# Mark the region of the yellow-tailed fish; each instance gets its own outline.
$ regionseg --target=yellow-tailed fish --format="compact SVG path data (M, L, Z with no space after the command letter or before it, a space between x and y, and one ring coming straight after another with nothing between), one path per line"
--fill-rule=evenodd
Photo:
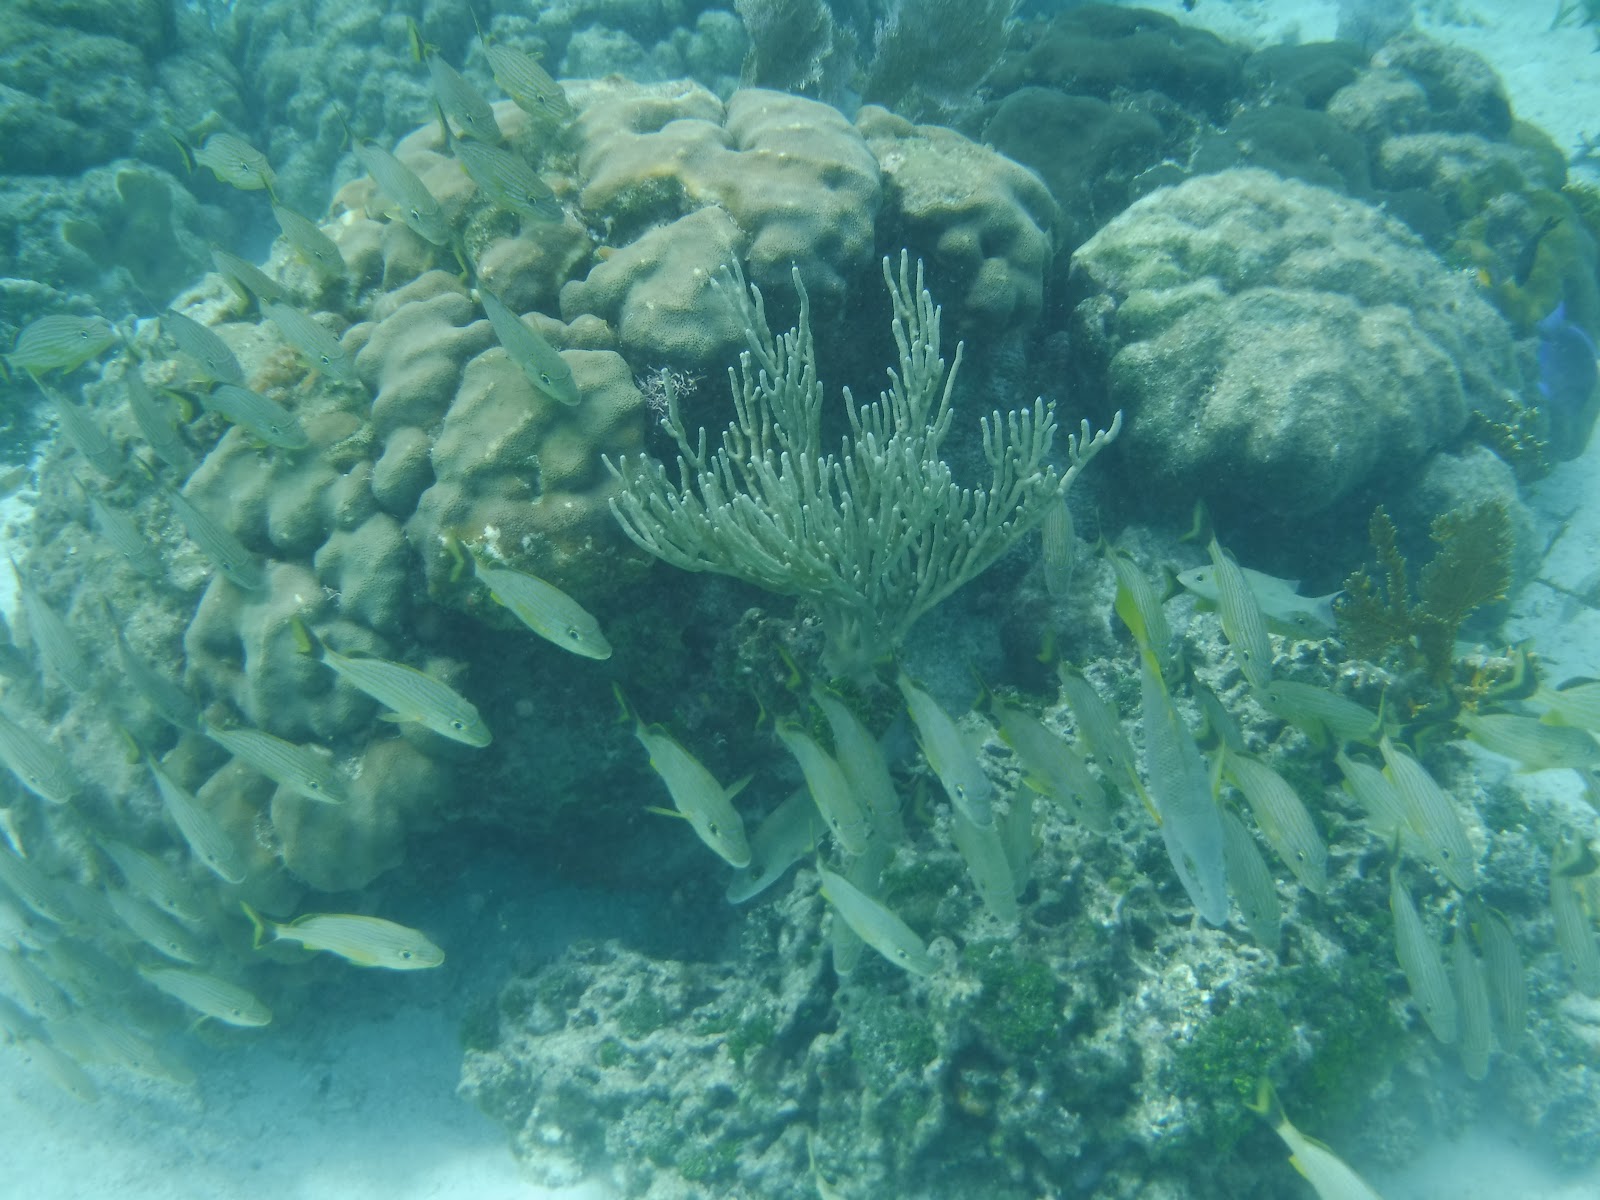
M1213 536L1207 548L1212 560L1212 576L1217 588L1216 603L1221 624L1232 654L1243 675L1253 687L1263 688L1271 681L1273 652L1265 621L1258 603L1241 569Z
M556 645L580 656L601 660L609 659L612 651L595 618L565 592L536 576L509 568L490 565L475 553L473 559L476 576L488 589L495 600L507 609L530 630Z
M1368 826L1376 836L1387 844L1392 844L1399 838L1405 850L1415 836L1411 831L1406 807L1393 783L1380 768L1351 759L1341 748L1336 755L1336 761L1343 774L1345 790L1364 810Z
M704 843L731 865L741 869L750 865L752 856L742 819L730 801L746 781L724 788L704 765L664 731L650 729L635 716L635 736L647 752L650 764L667 788L677 811L686 818Z
M150 540L127 513L106 503L98 494L87 489L74 478L74 482L91 511L93 525L102 538L127 560L138 573L148 579L156 579L165 577L166 569L161 556Z
M318 802L338 804L347 801L347 788L332 759L310 746L293 743L261 730L244 727L223 729L202 721L202 731L236 758L280 786L306 799Z
M129 364L124 375L129 409L140 432L157 456L184 477L195 467L195 457L180 433L176 419L166 403L157 399L145 382L136 364Z
M1532 702L1544 709L1542 719L1549 723L1574 726L1594 732L1600 732L1600 681L1582 680L1565 684L1558 688L1540 687L1532 698Z
M1516 940L1505 919L1479 902L1471 910L1473 931L1482 954L1492 1009L1497 1022L1501 1046L1508 1051L1516 1047L1525 1032L1528 999L1526 977Z
M1036 794L1028 786L1012 790L1007 797L1008 805L997 821L999 835L1012 878L1014 894L1020 895L1030 883L1035 843L1035 806Z
M1301 1133L1287 1118L1269 1082L1263 1078L1258 1086L1256 1098L1248 1106L1268 1123L1291 1151L1290 1163L1313 1188L1320 1200L1382 1200L1379 1194L1325 1144Z
M462 133L485 142L498 142L502 136L491 106L478 90L436 52L425 54L435 96L442 111L457 124Z
M1452 940L1452 968L1459 1020L1459 1051L1464 1071L1470 1080L1480 1081L1487 1077L1492 1046L1490 1003L1485 968L1472 949L1464 921L1457 921Z
M439 203L418 176L388 151L369 140L355 139L352 144L355 153L381 192L395 204L401 220L423 239L436 246L447 247L451 241L450 229Z
M807 734L797 726L780 722L775 732L799 765L815 805L842 848L849 854L861 854L866 850L874 832L868 813L837 762Z
M244 372L235 355L223 339L210 328L180 313L169 309L160 316L160 331L173 342L177 349L198 364L208 381L243 385L245 381Z
M12 557L10 563L18 584L18 596L33 640L45 668L56 676L62 683L75 692L85 692L93 682L93 672L70 627L26 578Z
M1383 716L1347 698L1322 687L1290 680L1274 680L1261 687L1252 687L1251 694L1258 704L1270 713L1297 726L1319 745L1333 744L1336 748L1351 743L1375 745L1383 733Z
M257 591L265 585L266 579L262 564L222 523L177 491L169 487L162 487L163 492L173 510L178 516L195 544L229 581L246 591Z
M933 697L900 672L896 681L912 720L920 748L953 805L961 809L975 827L992 827L994 823L992 804L994 789L974 748L955 723Z
M201 147L193 151L193 163L210 168L217 179L241 190L268 190L270 195L276 176L265 155L244 139L228 132L217 132L210 135Z
M204 1017L241 1027L260 1027L269 1024L272 1018L270 1009L245 988L207 973L182 968L140 967L138 972L147 982Z
M45 1041L34 1040L22 1043L20 1050L24 1059L33 1062L52 1083L82 1103L96 1103L100 1095L96 1086L80 1064L60 1049Z
M193 891L175 869L156 855L108 837L99 837L97 844L121 874L127 888L165 912L185 922L198 922L203 916Z
M232 424L237 425L263 443L285 450L300 450L309 447L310 440L297 418L276 402L252 390L234 384L220 384L201 396L201 405Z
M244 854L211 812L195 796L179 785L153 757L147 754L146 762L166 810L196 859L226 883L240 884L247 876L247 861Z
M1453 884L1465 893L1475 890L1477 878L1476 855L1453 799L1415 759L1383 737L1380 742L1388 776L1400 798L1406 814L1407 825L1423 855Z
M126 928L150 947L171 960L191 965L198 965L205 957L204 950L194 935L151 905L119 889L111 888L105 894L112 911Z
M1574 878L1562 872L1553 857L1549 886L1555 940L1575 987L1584 995L1592 997L1600 996L1600 951L1589 915L1585 909Z
M823 713L832 735L836 758L855 794L861 799L879 834L896 844L903 832L899 800L887 764L877 740L846 703L819 687L813 687L811 696Z
M1319 638L1332 633L1337 628L1332 603L1338 592L1319 597L1305 597L1298 594L1298 582L1280 579L1242 566L1240 571L1270 629L1285 636ZM1213 566L1203 566L1177 574L1179 584L1208 604L1217 605L1219 598L1218 584Z
M872 899L881 901L882 871L893 856L894 851L891 845L879 840L871 844L866 853L850 858L842 873L847 882ZM835 973L841 978L848 978L859 963L865 944L850 926L842 920L831 921L829 932L830 949Z
M65 1017L70 1011L70 999L45 970L38 966L35 959L16 953L0 950L0 990L12 996L27 1013L46 1021L54 1021Z
M195 1076L184 1065L171 1059L145 1037L123 1024L106 1020L85 1008L74 1013L72 1021L95 1060L151 1078L189 1087L194 1086Z
M1254 940L1264 949L1276 954L1281 943L1281 926L1282 912L1275 881L1254 837L1235 814L1224 809L1220 813L1224 839L1224 855L1229 890Z
M1399 863L1394 863L1390 872L1390 907L1393 920L1397 959L1410 987L1413 1000L1437 1040L1445 1044L1452 1044L1458 1039L1459 1027L1457 1002L1438 942L1427 928L1400 876Z
M1064 496L1058 496L1047 504L1040 524L1041 546L1041 569L1047 593L1054 599L1061 599L1068 594L1073 573L1076 548L1076 537L1070 510Z
M359 690L390 710L383 718L393 722L418 724L456 742L479 748L489 745L493 738L475 706L444 683L406 664L368 656L349 656L333 651L295 618L295 632L303 651L313 656Z
M1126 626L1143 652L1153 653L1162 671L1167 673L1172 662L1172 633L1158 595L1149 580L1126 553L1106 545L1106 555L1113 568L1117 583L1114 604L1115 611Z
M1575 725L1550 723L1535 717L1504 713L1478 714L1463 710L1454 718L1465 730L1469 739L1489 751L1515 761L1526 772L1567 768L1579 770L1592 769L1600 765L1600 742L1586 729Z
M899 916L840 876L818 865L821 882L821 893L839 917L869 946L897 967L917 975L927 976L936 973L937 964L922 941Z
M312 951L327 951L357 966L395 970L418 970L440 966L445 960L444 952L420 931L380 918L355 914L316 913L304 915L288 922L272 921L244 903L244 910L254 926L257 947L268 941L293 941Z
M1079 735L1088 743L1104 774L1115 786L1138 796L1148 804L1135 764L1134 751L1121 727L1119 715L1086 678L1074 670L1063 666L1059 673L1063 694L1073 714Z
M1302 885L1315 894L1324 895L1327 887L1327 849L1306 808L1291 785L1269 766L1249 757L1223 752L1223 773L1239 790L1249 803L1262 834Z
M167 677L134 651L127 641L120 621L115 619L107 608L116 639L118 663L125 678L158 715L182 731L198 730L200 713L199 705L181 686Z
M263 302L262 309L277 327L286 341L305 357L312 368L342 383L359 386L360 380L356 370L354 360L335 335L319 322L295 307L277 302Z
M285 287L269 276L258 266L220 247L213 246L209 252L218 272L245 304L269 300L284 301L289 297Z
M532 56L510 47L483 39L485 52L495 81L518 106L530 114L558 122L567 121L573 112L562 88Z
M750 862L737 873L726 889L725 896L729 903L738 904L754 897L776 882L793 865L815 848L818 835L824 828L822 819L811 799L809 789L801 786L793 792L759 823L749 835Z
M986 909L1005 925L1015 924L1019 915L1017 900L1018 885L1001 831L1001 822L993 821L987 825L979 825L972 821L964 809L953 805L951 813L951 836Z
M346 266L336 243L324 233L317 223L294 210L274 203L273 211L286 240L295 251L320 274L329 279L343 275Z
M1198 914L1210 924L1219 927L1227 921L1229 909L1222 826L1207 767L1196 742L1172 702L1151 654L1141 654L1142 704L1148 794L1161 820L1161 829L1168 856Z
M504 210L519 213L539 222L561 222L564 218L564 211L552 190L520 156L504 148L468 141L456 142L455 154L486 200Z
M576 406L581 403L581 395L571 370L556 349L481 283L477 290L480 301L506 353L541 394L563 405Z
M1104 789L1072 746L1033 715L996 699L992 704L1001 737L1017 756L1027 786L1051 799L1084 826L1096 832L1108 832L1111 826Z
M53 371L69 373L101 354L116 342L118 335L111 323L101 316L84 317L66 314L51 314L34 320L20 331L12 350L5 358L11 369L43 376Z
M66 755L44 739L0 711L0 762L30 791L53 804L61 805L70 802L78 788L78 782Z
M61 430L77 451L101 474L110 479L116 479L122 473L123 463L120 451L94 416L85 408L34 377L34 382L56 413Z
M74 916L61 895L57 881L29 860L20 857L8 848L0 847L0 882L31 912L55 924L69 926L75 923Z

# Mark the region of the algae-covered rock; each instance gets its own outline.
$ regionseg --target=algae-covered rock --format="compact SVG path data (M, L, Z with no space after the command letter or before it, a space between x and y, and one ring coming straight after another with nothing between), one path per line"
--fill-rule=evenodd
M1122 450L1147 499L1173 510L1187 510L1197 497L1230 510L1302 516L1319 512L1360 488L1403 476L1464 428L1472 412L1502 414L1522 384L1508 327L1468 280L1448 270L1405 228L1379 211L1331 192L1257 171L1235 170L1197 179L1139 200L1081 248L1073 265L1078 286L1090 297L1079 305L1080 334L1098 355L1111 403L1127 413Z

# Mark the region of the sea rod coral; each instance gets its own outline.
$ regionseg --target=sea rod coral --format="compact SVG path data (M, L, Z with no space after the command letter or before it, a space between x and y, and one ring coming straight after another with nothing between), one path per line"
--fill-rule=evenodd
M1068 466L1063 472L1048 462L1055 433L1054 405L1046 402L982 419L984 454L993 471L988 487L962 488L938 453L952 419L951 400L963 350L959 343L949 370L940 354L939 313L925 287L919 261L914 289L904 251L897 277L886 257L882 268L893 306L899 368L877 402L857 408L848 388L842 389L851 429L837 456L822 454L820 384L805 287L795 271L800 307L797 328L776 338L767 324L761 292L732 267L713 282L745 329L748 347L730 376L736 414L715 454L708 454L705 429L692 444L683 425L670 379L663 380L669 408L661 424L679 445L679 486L670 482L662 465L638 458L606 462L625 486L611 506L628 535L648 552L686 570L718 572L814 603L825 627L831 669L855 674L898 646L919 617L983 571L1042 520L1051 502L1069 489L1083 467L1120 432L1120 412L1106 430L1068 435Z

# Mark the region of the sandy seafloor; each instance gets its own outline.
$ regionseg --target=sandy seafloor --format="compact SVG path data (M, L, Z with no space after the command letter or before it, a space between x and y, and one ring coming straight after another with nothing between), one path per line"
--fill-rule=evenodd
M509 855L474 868L470 887L442 889L453 908L389 914L424 927L451 951L441 971L406 975L355 970L328 973L322 992L263 1031L224 1030L192 1044L189 1060L201 1078L193 1094L135 1079L100 1076L104 1094L96 1105L80 1104L48 1081L13 1047L0 1046L0 1196L41 1200L480 1200L605 1200L597 1187L552 1192L521 1179L501 1129L454 1095L460 1061L458 1030L471 1005L492 996L511 974L554 956L574 938L630 937L647 927L649 898L579 891L544 881L539 864ZM1586 134L1600 135L1600 59L1591 33L1548 28L1558 0L1424 0L1419 23L1430 32L1484 54L1505 79L1518 115L1539 125L1571 152ZM1437 1143L1404 1170L1366 1172L1386 1200L1591 1200L1600 1197L1600 1168L1563 1175L1522 1147L1486 1106L1484 1119L1456 1141ZM1600 558L1600 438L1585 455L1536 485L1533 497L1549 550L1539 578L1575 587L1587 583ZM1241 41L1319 40L1334 34L1338 6L1330 0L1198 0L1187 14L1179 0L1148 0L1147 5ZM1533 637L1554 678L1600 674L1600 612L1579 608L1539 582L1515 598L1508 636ZM1581 804L1575 778L1551 771L1526 781L1551 804ZM1310 1195L1285 1166L1282 1197ZM4 504L0 529L17 521L21 497ZM0 604L11 609L10 578L2 578Z

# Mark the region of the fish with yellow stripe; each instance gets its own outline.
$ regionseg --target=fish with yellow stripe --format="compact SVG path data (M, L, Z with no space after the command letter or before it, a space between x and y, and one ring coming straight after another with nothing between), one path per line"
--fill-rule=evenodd
M307 914L288 922L278 922L264 916L242 900L241 907L254 926L254 944L257 949L270 942L293 941L312 952L327 951L359 967L395 970L418 970L439 967L445 960L444 951L418 930L381 918L357 914L323 913Z

